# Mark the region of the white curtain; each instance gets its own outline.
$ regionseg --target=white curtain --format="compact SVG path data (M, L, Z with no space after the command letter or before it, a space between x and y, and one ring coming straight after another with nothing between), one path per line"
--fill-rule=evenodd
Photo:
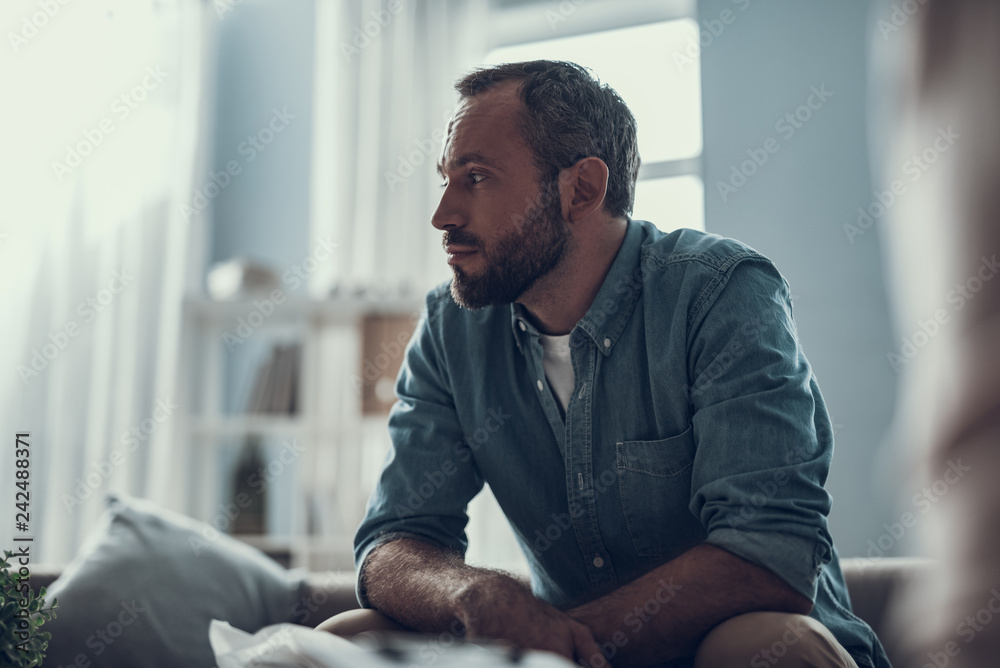
M491 48L490 3L483 1L367 0L360 2L317 0L315 109L312 200L314 241L327 236L338 241L337 257L313 276L315 294L322 294L331 286L376 285L388 295L402 293L419 301L426 290L451 276L441 247L441 233L429 224L440 194L435 167L457 98L453 83L481 62ZM389 441L384 417L371 417L349 426L358 413L339 413L345 433L358 433L358 440L347 438L338 450L338 467L318 467L318 471L338 471L330 480L316 480L317 489L331 489L329 502L322 505L339 509L339 524L350 534L363 514L365 500L376 481ZM508 568L521 568L521 557L507 523L489 493L476 499L470 508L470 560ZM348 378L356 372L357 357L341 354L324 355L323 378Z
M27 533L18 532L12 512L0 513L0 536L33 535L35 561L64 562L73 556L85 531L102 511L102 495L113 488L179 509L184 495L184 477L170 442L183 400L176 387L182 294L199 279L203 252L203 221L185 221L179 209L190 197L205 138L201 135L207 113L205 89L207 6L198 0L94 0L72 4L50 3L50 16L35 2L4 3L4 24L18 34L0 61L6 141L0 173L0 269L5 321L0 348L5 374L0 382L0 423L6 444L0 451L2 498L14 499L14 433L30 431L30 523Z
M441 234L429 224L439 194L436 186L439 180L433 166L439 156L448 120L458 98L452 86L460 76L480 62L490 46L486 40L489 2L458 0L425 1L409 0L317 0L315 119L313 167L313 234L317 238L327 235L339 241L336 261L325 263L326 273L315 274L316 287L322 289L336 282L379 284L394 290L405 282L416 293L449 276L440 247Z

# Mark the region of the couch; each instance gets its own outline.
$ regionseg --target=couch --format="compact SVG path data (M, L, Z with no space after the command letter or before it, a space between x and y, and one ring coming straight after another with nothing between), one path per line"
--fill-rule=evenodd
M931 569L931 561L911 558L885 558L881 559L843 559L842 566L851 598L854 612L872 626L885 645L890 659L896 667L902 665L898 659L900 638L889 620L891 602L901 597L916 583L929 576ZM303 624L313 627L331 616L357 607L354 591L354 574L349 572L309 573L306 587L305 604L300 607L299 618ZM61 572L60 568L42 565L33 567L31 581L33 589L51 585Z

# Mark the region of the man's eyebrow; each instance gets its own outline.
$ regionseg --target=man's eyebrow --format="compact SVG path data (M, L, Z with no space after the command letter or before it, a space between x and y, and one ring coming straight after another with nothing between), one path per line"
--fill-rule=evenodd
M471 162L477 162L489 167L496 168L495 162L478 152L470 152L462 155L456 159L451 163L451 167L455 169L459 168ZM445 178L445 167L443 161L439 159L436 166L438 174Z

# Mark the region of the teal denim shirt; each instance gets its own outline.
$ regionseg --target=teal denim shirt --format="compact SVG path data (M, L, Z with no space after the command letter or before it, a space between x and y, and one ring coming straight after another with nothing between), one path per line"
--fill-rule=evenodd
M425 312L405 352L388 423L392 446L354 542L359 573L369 552L381 542L408 536L465 553L468 502L488 483L510 523L530 566L534 594L564 610L612 591L701 543L713 544L773 572L815 603L811 616L826 625L862 668L890 665L873 631L853 614L827 522L832 500L824 488L834 447L830 418L815 378L797 339L788 285L769 259L735 240L685 229L665 234L648 222L631 220L620 249L592 305L570 334L575 386L564 416L543 372L540 336L519 303L471 311L457 307L446 283L428 293ZM359 577L358 600L368 606Z

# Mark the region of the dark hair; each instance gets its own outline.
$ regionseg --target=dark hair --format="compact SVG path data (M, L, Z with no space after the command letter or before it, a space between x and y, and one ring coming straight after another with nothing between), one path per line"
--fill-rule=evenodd
M588 69L571 62L538 60L477 69L456 82L455 88L463 98L473 97L507 81L519 81L519 93L526 111L517 124L528 146L533 150L543 183L554 182L561 170L586 157L598 157L608 165L609 176L604 207L614 217L626 217L632 212L636 180L640 162L637 144L637 126L633 115L619 95L609 86L600 82Z

